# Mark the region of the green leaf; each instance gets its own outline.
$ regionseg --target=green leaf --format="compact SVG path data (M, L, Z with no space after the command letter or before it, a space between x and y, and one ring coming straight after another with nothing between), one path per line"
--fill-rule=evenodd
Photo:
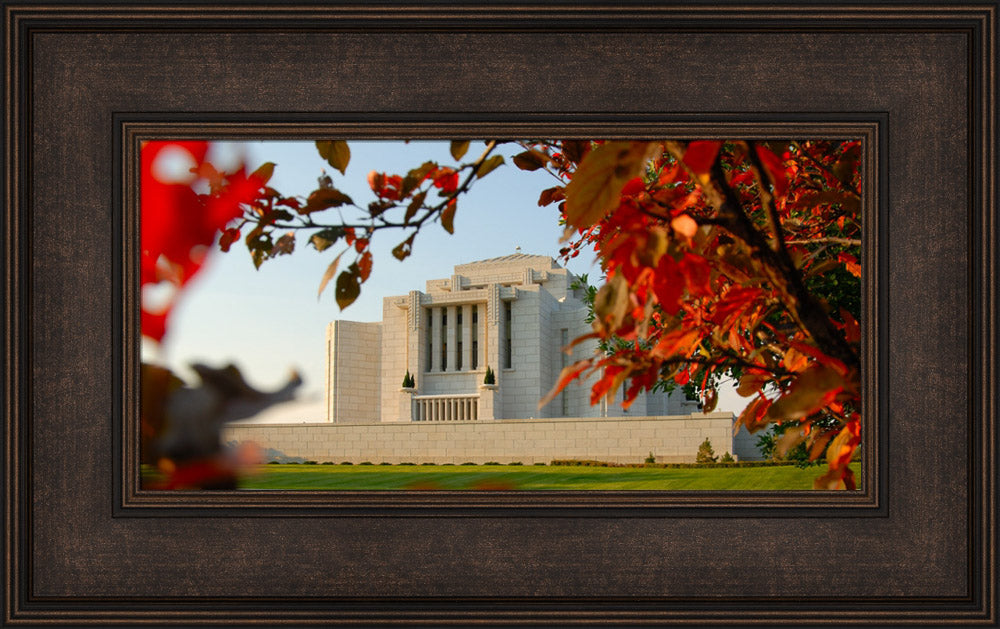
M336 140L332 141L316 141L316 146L319 153L332 167L338 170L343 174L346 174L346 169L350 160L351 156L350 150L347 142L342 140Z
M266 162L260 166L252 173L251 177L258 178L261 182L261 184L266 184L272 177L276 165L272 162Z
M471 141L452 141L450 144L450 151L452 156L456 161L460 160L466 153L469 147Z
M309 242L317 249L315 250L322 252L334 244L337 240L343 236L343 229L338 227L326 228L312 235Z
M477 169L476 174L480 179L504 163L504 158L499 155L495 155L482 162Z
M319 287L317 297L321 296L322 293L329 281L333 277L337 270L340 258L341 258L344 252L342 250L331 263L323 274Z
M338 306L342 310L354 302L360 294L360 270L356 264L352 264L346 271L341 272L337 279L335 293Z

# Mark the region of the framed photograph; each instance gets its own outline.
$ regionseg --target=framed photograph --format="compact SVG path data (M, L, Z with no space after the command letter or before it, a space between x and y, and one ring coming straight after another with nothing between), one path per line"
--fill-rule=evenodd
M288 7L195 2L178 6L5 2L4 297L5 623L10 624L601 624L996 624L996 562L996 4L886 6L729 4L693 8L636 4L613 9L593 4L531 7L507 5L316 4ZM856 139L862 153L859 202L862 209L860 479L856 491L451 491L438 487L388 491L220 490L166 491L143 482L141 309L140 190L143 145L159 141L469 140L610 139L634 146L655 138L680 138L691 144L738 137L761 143L798 138ZM453 363L478 370L472 325L455 335L459 311L442 296L408 358L390 395L410 395L409 410L436 422L486 413L494 398L446 400L420 381ZM493 355L504 380L504 347L494 339ZM452 289L465 288L456 268Z

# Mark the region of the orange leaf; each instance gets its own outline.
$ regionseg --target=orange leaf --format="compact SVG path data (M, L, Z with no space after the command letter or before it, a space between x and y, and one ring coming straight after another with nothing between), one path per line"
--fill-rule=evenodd
M827 406L845 388L844 378L833 369L826 366L817 364L802 372L783 395L769 409L766 419L773 421L795 420L805 418Z
M674 231L682 235L690 242L697 232L698 228L698 224L692 217L687 214L680 214L671 221L671 226Z
M567 223L572 227L585 228L598 222L619 205L622 188L630 180L642 174L646 163L657 148L657 144L644 142L608 142L590 151L583 159L565 190L566 200L565 210Z
M567 366L563 368L555 386L539 401L538 408L541 408L550 402L572 381L575 379L592 364L590 360L583 360Z

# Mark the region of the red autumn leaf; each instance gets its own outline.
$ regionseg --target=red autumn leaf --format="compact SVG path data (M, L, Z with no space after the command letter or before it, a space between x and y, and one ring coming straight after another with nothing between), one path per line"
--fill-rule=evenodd
M361 282L366 282L370 275L372 267L372 255L370 251L365 251L358 262L359 275Z
M756 145L756 153L767 170L773 183L776 195L779 197L785 197L788 187L788 182L785 174L785 170L781 161L771 150L764 146Z
M691 253L685 253L679 262L679 269L685 280L688 292L694 296L707 296L712 294L711 283L711 267L708 263L705 258Z
M634 178L625 183L621 191L621 197L631 197L645 191L645 183L641 177L634 177Z
M702 175L707 174L715 161L722 143L721 141L694 141L689 144L683 158L683 162L697 175Z
M233 242L239 239L241 234L239 228L231 228L225 230L220 238L219 244L220 248L223 252L228 252Z
M453 193L457 190L459 183L459 175L457 171L451 168L440 168L435 174L433 180L434 187L441 189L442 194L446 195Z

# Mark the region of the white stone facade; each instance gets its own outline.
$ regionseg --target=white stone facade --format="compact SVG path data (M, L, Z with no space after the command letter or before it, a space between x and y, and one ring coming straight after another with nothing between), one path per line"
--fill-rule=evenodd
M572 288L576 277L547 256L517 254L455 266L451 278L427 281L425 290L384 299L382 323L332 322L327 331L327 422L336 423L408 422L683 415L698 411L697 405L683 400L682 394L642 394L626 412L619 403L589 405L590 382L575 382L541 409L537 402L554 386L563 367L596 351L594 342L579 344L570 356L561 351L570 341L591 331L581 289ZM407 370L417 380L414 390L403 391L401 386ZM487 366L494 370L496 387L482 387Z

